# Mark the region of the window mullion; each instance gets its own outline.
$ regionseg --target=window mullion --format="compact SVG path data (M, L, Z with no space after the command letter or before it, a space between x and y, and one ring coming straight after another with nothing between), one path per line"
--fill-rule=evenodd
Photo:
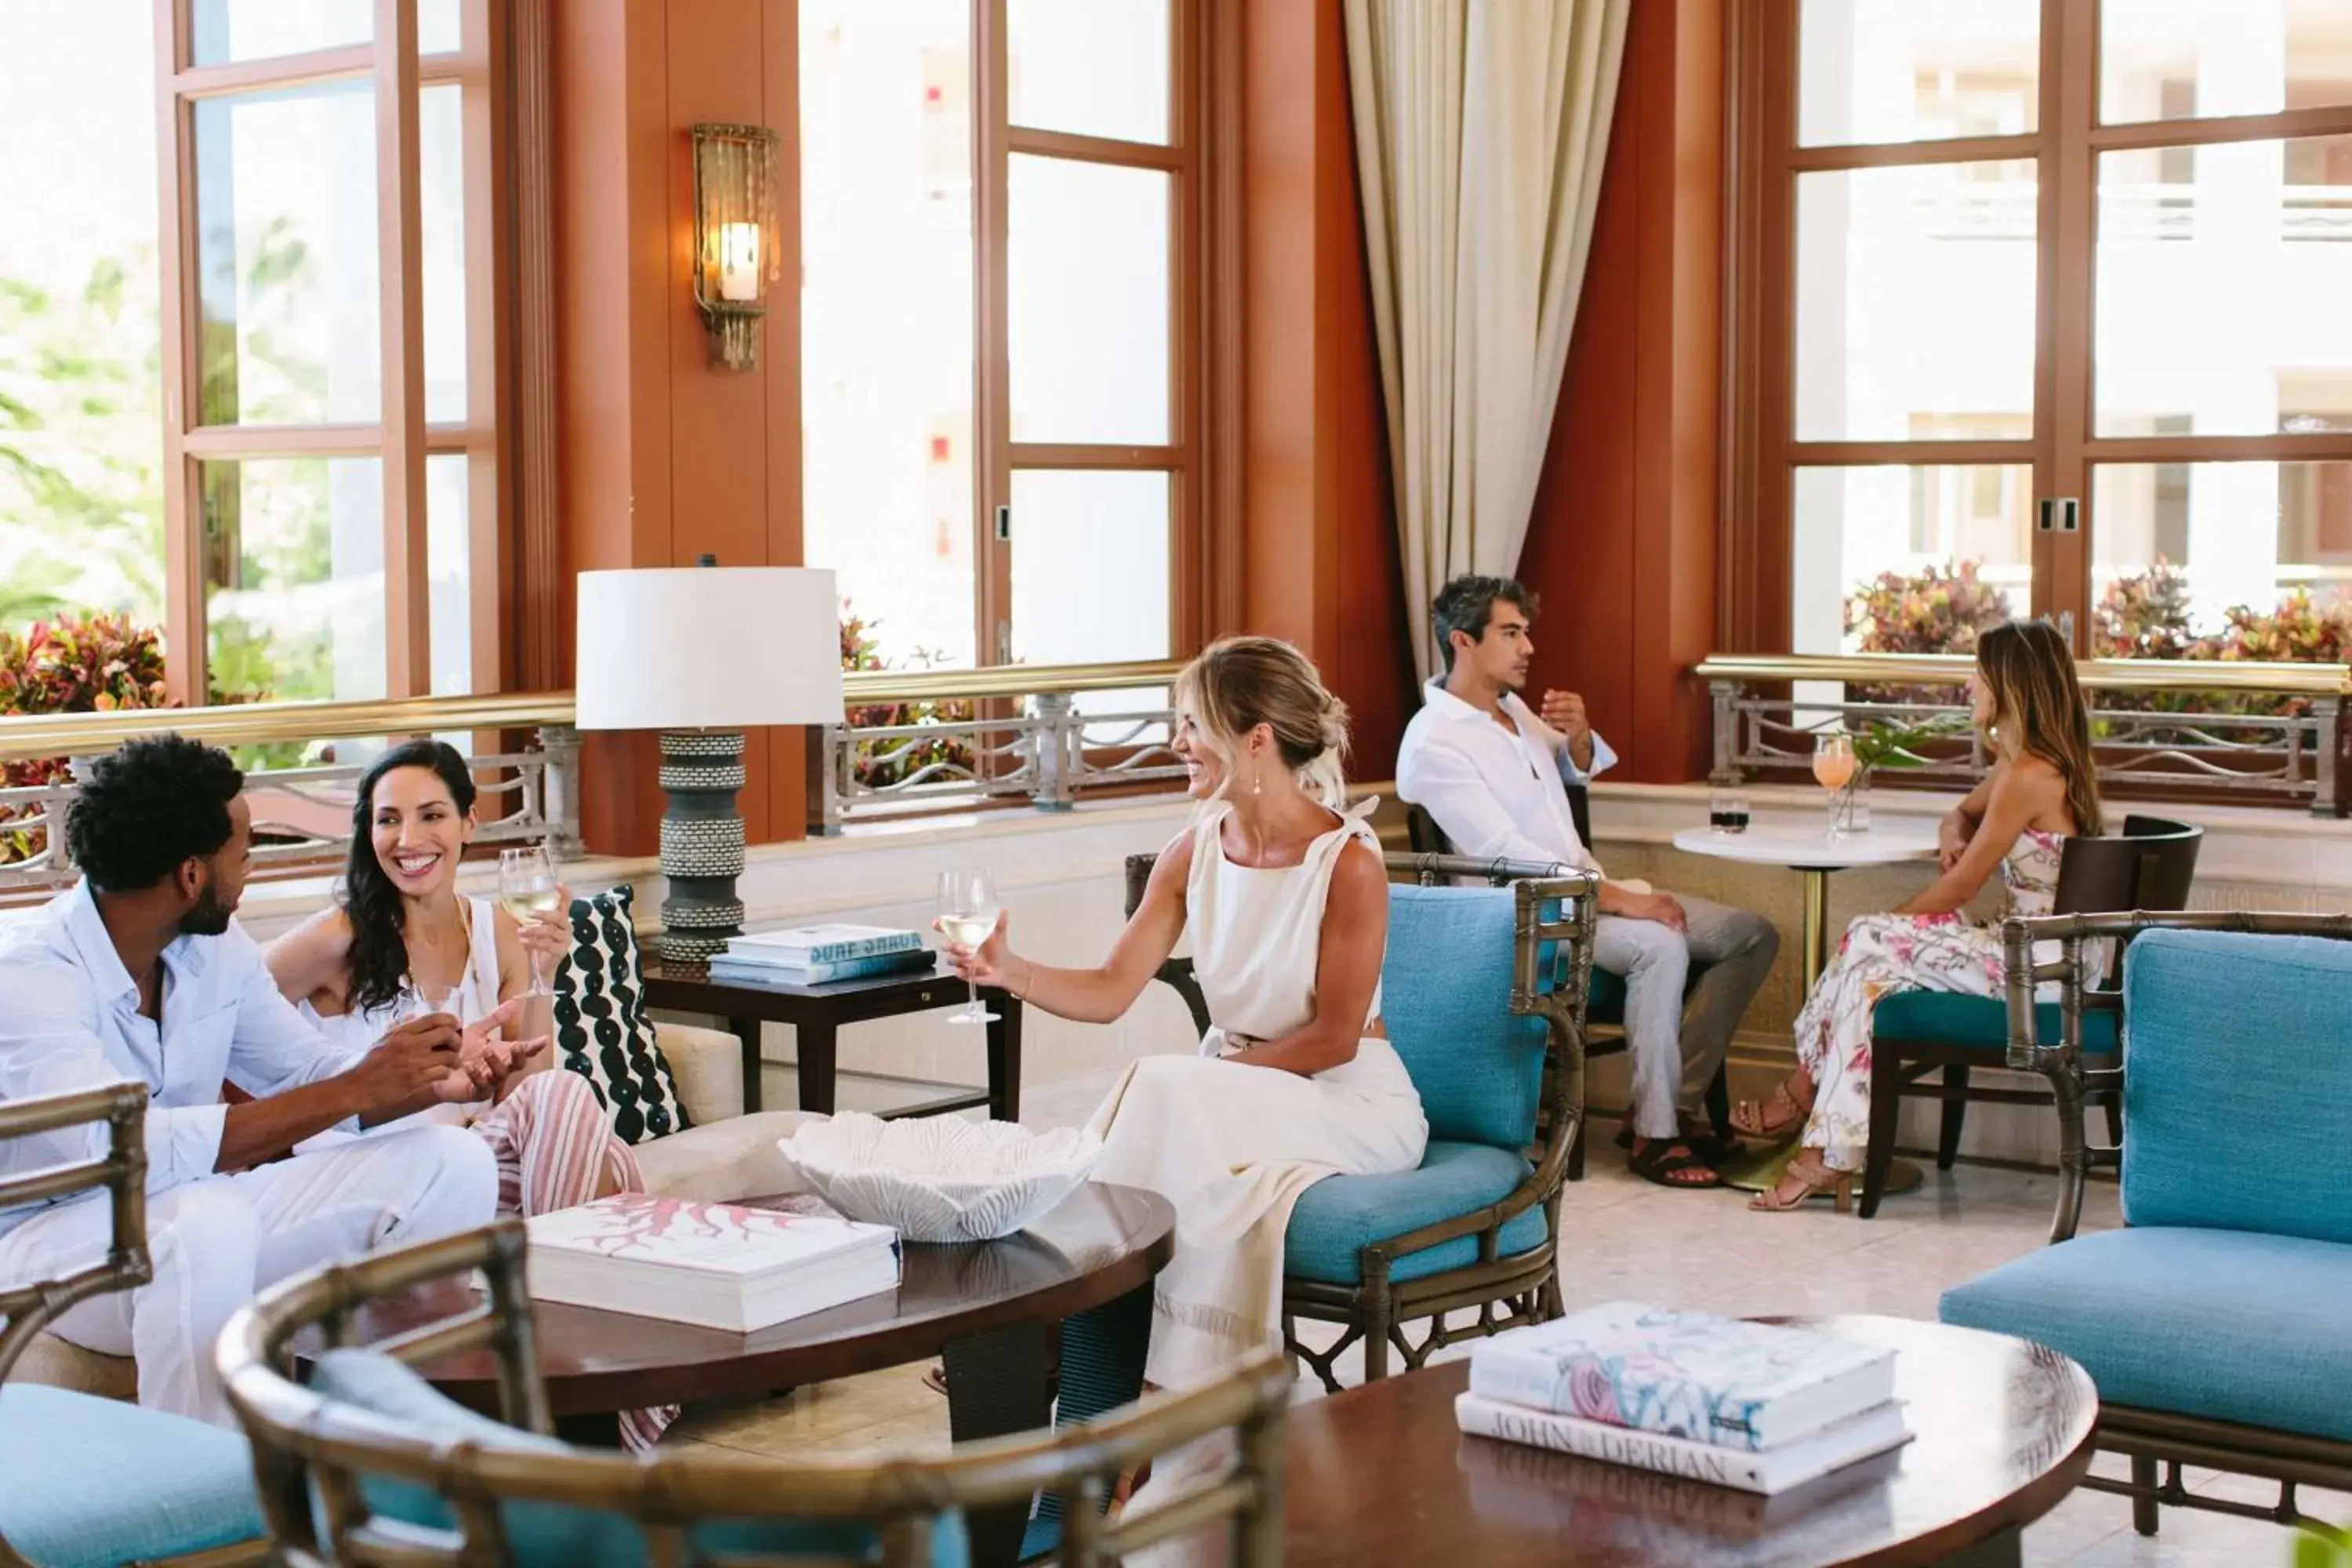
M382 479L385 611L386 694L390 699L426 695L431 689L429 584L425 511L426 439L425 407L418 63L415 0L376 0L374 16L383 395Z
M2090 136L2097 110L2096 0L2043 0L2043 143L2038 266L2039 348L2044 373L2037 376L2037 494L2078 500L2079 531L2036 532L2033 541L2034 612L2073 617L2078 656L2090 650L2090 530L2095 527L2084 448L2089 434L2094 323L2093 286L2096 240L2095 179Z
M1006 0L972 0L975 317L974 529L976 663L983 666L1011 662L1011 546L997 537L996 510L1010 504L1011 397L1009 355L1009 77Z
M154 9L156 42L161 344L163 400L162 427L165 568L164 626L167 694L176 705L204 704L208 691L203 536L205 521L198 469L184 449L184 434L200 418L195 405L196 371L202 361L194 335L202 317L190 304L195 284L192 127L187 103L173 88L182 62L187 56L185 7L176 0L157 0Z

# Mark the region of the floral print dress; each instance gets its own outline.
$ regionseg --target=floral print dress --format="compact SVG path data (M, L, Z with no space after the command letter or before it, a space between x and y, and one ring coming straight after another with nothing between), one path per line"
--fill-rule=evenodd
M1801 1146L1821 1149L1827 1168L1858 1173L1863 1167L1868 1136L1874 1009L1884 994L1901 990L1936 991L1994 998L2003 995L2005 965L2000 930L1956 911L1929 915L1872 914L1856 918L1848 927L1837 953L1820 977L1795 1022L1795 1044L1800 1059L1814 1086L1813 1106L1801 1134ZM2010 915L2046 915L2053 907L2063 836L2027 828L2000 862Z

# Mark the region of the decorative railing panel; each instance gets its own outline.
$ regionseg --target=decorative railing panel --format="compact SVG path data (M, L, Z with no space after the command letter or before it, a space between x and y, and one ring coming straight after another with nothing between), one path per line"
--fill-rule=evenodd
M2076 667L2089 702L2101 784L2153 794L2212 793L2222 798L2299 805L2318 815L2344 816L2352 802L2351 670L2345 666L2152 660L2086 660ZM1696 667L1713 698L1713 777L1730 784L1751 773L1802 768L1810 760L1815 731L1839 724L1854 731L1874 718L1915 723L1938 713L1965 716L1965 704L1941 699L1941 690L1963 685L1972 662L1965 658L1900 656L1717 656ZM1926 761L1896 776L1965 781L1980 776L1988 761L1974 732L1966 731L1921 752ZM2251 698L2284 711L2238 711ZM2230 710L2199 711L2200 703Z

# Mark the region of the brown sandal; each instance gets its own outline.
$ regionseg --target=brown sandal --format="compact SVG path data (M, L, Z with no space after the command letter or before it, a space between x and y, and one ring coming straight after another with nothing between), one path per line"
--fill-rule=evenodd
M1810 1172L1798 1167L1793 1160L1774 1188L1757 1194L1748 1206L1755 1212L1785 1213L1804 1207L1812 1199L1830 1194L1836 1213L1848 1213L1851 1208L1853 1173L1833 1170L1822 1165Z
M1763 1101L1741 1100L1734 1107L1731 1118L1734 1130L1748 1136L1766 1140L1778 1140L1792 1135L1810 1114L1811 1103L1801 1103L1789 1088L1794 1079L1785 1079ZM1787 1108L1787 1114L1767 1121L1767 1113L1775 1104Z
M1638 1141L1627 1164L1631 1172L1659 1185L1684 1190L1702 1190L1721 1185L1720 1174L1680 1141L1661 1138Z

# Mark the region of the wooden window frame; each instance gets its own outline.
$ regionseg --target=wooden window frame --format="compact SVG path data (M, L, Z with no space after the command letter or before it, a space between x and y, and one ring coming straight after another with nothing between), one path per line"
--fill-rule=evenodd
M202 465L206 460L370 456L383 462L385 601L385 696L395 699L430 694L431 667L425 480L426 458L451 453L467 458L471 694L504 690L509 666L507 594L514 556L509 438L512 356L509 238L510 0L459 0L460 42L457 52L419 56L416 0L374 0L370 43L213 66L194 65L192 0L156 0L163 425L167 692L178 706L204 706L209 698L209 619L204 566ZM205 100L361 78L371 80L375 111L383 399L378 422L217 426L200 424L201 314L194 178L194 105ZM428 425L425 414L418 107L423 88L451 84L461 89L467 399L465 420Z
M999 507L1011 508L1013 476L1022 470L1165 471L1170 479L1168 655L1181 658L1197 651L1231 609L1236 592L1218 584L1216 541L1234 529L1236 466L1211 461L1210 410L1235 407L1241 366L1237 341L1222 349L1212 342L1213 325L1232 314L1217 308L1239 288L1238 266L1212 255L1210 235L1232 229L1230 213L1238 208L1237 151L1213 132L1217 109L1211 91L1237 20L1212 0L1170 0L1170 137L1165 145L1038 129L1011 123L1007 0L972 0L972 142L974 163L975 440L982 460L974 463L975 662L982 667L1013 662L1013 552L1019 548L1020 521L1014 516L1011 543L998 540L994 521ZM1009 168L1014 154L1161 172L1170 175L1169 434L1162 444L1017 442L1012 438L1009 324Z
M2095 435L2097 155L2118 150L2352 134L2352 103L2246 116L2099 123L2098 0L2042 0L2039 115L2032 133L1893 143L1799 147L1798 0L1731 0L1725 12L1728 58L1725 429L1718 646L1763 652L1791 651L1794 473L1802 467L1938 463L2031 464L2036 496L2078 499L2080 531L2032 533L2033 615L2072 613L2077 656L2090 652L2094 532L2093 468L2102 463L2188 463L2235 460L2352 460L2352 432L2105 437ZM1795 205L1798 175L1811 172L2008 158L2038 162L2034 434L2024 439L1803 442L1795 439Z

